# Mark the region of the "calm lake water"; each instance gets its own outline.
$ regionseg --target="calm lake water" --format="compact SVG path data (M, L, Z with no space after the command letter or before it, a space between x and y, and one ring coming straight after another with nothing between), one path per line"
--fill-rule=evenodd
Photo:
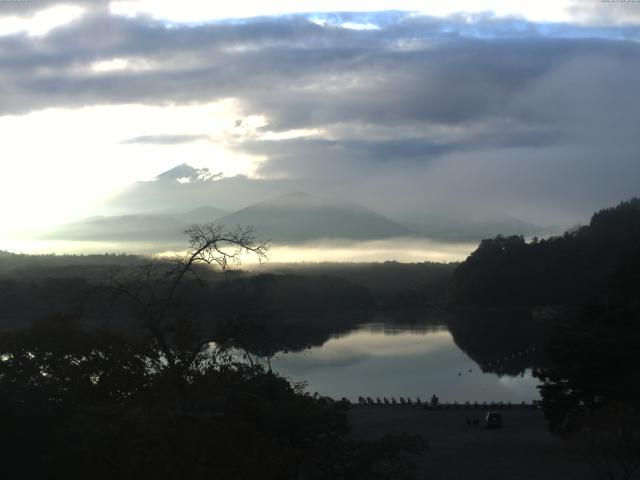
M451 334L445 325L401 326L375 323L364 325L345 334L335 335L322 345L299 352L279 353L271 362L272 368L293 381L305 380L309 391L336 398L346 397L355 402L359 396L381 397L420 397L423 401L435 394L444 402L486 401L521 402L539 399L538 383L529 370L518 376L501 376L491 373L483 373L477 364L455 344Z

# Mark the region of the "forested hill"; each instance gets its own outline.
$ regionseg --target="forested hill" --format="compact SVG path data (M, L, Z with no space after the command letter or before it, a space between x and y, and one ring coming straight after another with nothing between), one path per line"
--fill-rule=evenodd
M593 215L589 225L567 233L562 236L526 242L522 236L498 236L493 239L483 240L478 247L454 272L454 298L457 305L512 306L579 304L621 293L629 286L638 280L638 273L632 266L637 264L640 257L640 198L633 198L614 207L601 210Z

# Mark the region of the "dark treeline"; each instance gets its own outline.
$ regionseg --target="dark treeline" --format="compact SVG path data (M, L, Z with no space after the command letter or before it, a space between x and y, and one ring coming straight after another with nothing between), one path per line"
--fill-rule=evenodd
M365 288L373 300L378 304L391 307L410 308L421 308L446 304L450 298L452 275L458 264L452 263L418 262L409 264L389 261L380 263L329 263L307 264L267 264L263 267L270 272L281 274L290 273L312 276L324 275L338 277Z
M467 307L495 307L488 320L473 314L457 318L451 325L455 340L473 354L475 359L490 358L490 338L510 343L508 331L525 331L523 341L533 335L529 330L539 323L553 329L540 346L545 346L544 363L538 363L534 374L539 378L543 409L550 428L559 435L597 471L598 478L625 479L637 478L640 467L640 353L640 198L635 198L594 214L589 225L555 238L526 242L521 236L499 237L483 241L478 248L456 271L454 277L456 305ZM505 307L517 307L530 317L525 323L513 320L496 329L496 312L505 311ZM546 310L556 312L545 319L531 313L546 305L554 308Z
M11 278L0 278L0 330L19 327L57 312L76 312L82 309L92 290L90 283L84 278L77 277L65 278L46 277L38 280L19 280Z
M53 273L57 276L75 276L92 277L96 275L103 276L106 269L129 267L139 264L143 256L121 253L89 254L85 255L65 254L61 255L53 254L19 254L0 250L0 275L16 278L35 278L49 276Z
M212 330L221 322L233 322L241 324L255 332L260 332L259 352L297 350L324 343L331 335L350 329L367 320L368 314L374 306L370 296L364 288L337 277L262 274L256 275L231 274L227 275L211 275L207 281L186 279L177 292L177 300L189 307L191 316L198 319L199 328ZM134 326L138 307L130 299L122 298L115 302L107 280L97 283L81 277L47 277L40 279L27 279L0 278L0 330L10 330L28 325L53 313L81 316L83 323L90 328L106 328L126 332Z
M181 288L182 297L200 311L214 312L219 316L233 315L271 317L304 314L310 319L314 313L321 314L385 307L396 309L422 309L427 306L442 306L446 303L455 264L422 263L412 264L386 262L377 264L330 264L270 265L260 270L220 272L200 266L197 270L201 282L197 288ZM51 313L82 313L84 318L99 323L105 321L108 304L105 287L112 276L137 269L150 262L149 258L131 255L19 255L2 252L0 256L0 329L12 328L35 320ZM154 262L157 269L170 268L171 259L159 259ZM119 306L118 315L109 315L114 318L127 316L126 310Z
M214 271L202 272L208 279L227 278L232 277L236 278L263 273L282 275L295 275L299 277L320 276L339 278L363 287L376 303L420 306L434 302L445 302L450 296L452 274L459 263L441 263L431 262L403 263L390 261L378 263L306 263L278 264L268 263L256 270L235 270L223 273ZM148 261L146 256L122 254L60 255L51 254L41 255L17 254L0 250L0 278L8 278L18 280L36 280L44 278L83 278L93 281L104 281L105 277L115 271L138 266ZM162 264L163 258L157 261ZM170 263L171 259L163 260Z
M594 214L589 225L566 233L562 236L542 240L534 239L527 243L522 236L498 237L482 241L477 249L457 269L454 276L454 296L456 304L470 306L580 305L588 299L600 297L611 292L611 282L616 271L625 267L630 256L636 255L640 246L640 198L634 198L615 207L602 210Z

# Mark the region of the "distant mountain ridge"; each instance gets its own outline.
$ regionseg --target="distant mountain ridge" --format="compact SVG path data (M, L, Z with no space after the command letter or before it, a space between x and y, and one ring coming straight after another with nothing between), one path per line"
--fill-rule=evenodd
M95 216L79 221L58 226L42 236L46 239L84 241L121 241L125 242L134 241L156 242L175 241L185 241L184 231L190 224L213 222L228 212L209 206L204 206L186 212L163 215L147 215L143 214L112 216Z
M269 238L275 241L286 241L297 242L328 238L358 240L367 240L384 239L411 235L411 231L386 217L356 204L318 197L301 192L295 192L249 206L219 219L220 223L228 225L251 225L260 236Z
M409 230L382 215L355 204L317 197L301 192L295 192L251 205L233 213L229 213L211 206L198 207L187 212L149 215L145 214L113 216L98 216L60 226L47 233L43 238L84 241L144 241L149 242L184 241L184 231L190 224L215 222L229 226L252 226L260 238L283 242L295 242L316 240L326 238L356 240L371 240L407 236L411 234ZM191 166L173 174L189 173Z
M430 238L451 242L476 242L483 238L491 237L500 234L505 236L514 235L523 235L527 237L544 237L562 233L561 227L553 226L541 226L512 217L496 215L477 219L444 218L440 216L425 215L421 218L402 218L402 223L418 233Z
M196 208L184 213L171 215L173 217L187 224L198 223L206 223L215 221L229 213L228 211L208 206L204 206Z
M328 221L330 206L343 211L342 219L334 212L333 221L326 224L326 228L312 229L309 234L292 230L292 224L278 218L283 216L282 210L288 208L292 212L288 205L276 205L288 198L294 203L305 205L319 215L320 205L315 208L302 192L315 193L316 184L311 179L275 179L251 178L243 175L224 177L206 168L199 168L183 163L159 174L153 180L136 182L114 194L104 205L104 212L110 215L141 214L178 217L185 215L187 211L198 209L203 205L213 205L224 212L216 217L234 216L224 220L231 224L246 223L248 214L243 213L240 219L236 215L240 210L272 201L273 220L276 224L263 225L263 219L258 223L253 215L249 222L265 227L269 238L281 238L290 241L306 241L312 238L339 237L354 239L385 238L410 235L429 238L447 243L469 243L501 233L506 235L520 233L530 237L535 235L541 237L557 233L561 228L551 228L535 225L506 214L487 215L479 217L461 212L450 212L446 206L434 206L426 205L422 208L389 208L388 204L379 205L381 212L371 212L386 217L366 220L359 215L360 232L345 228L352 220L348 219L345 210L357 210L352 203L334 200L335 195L345 195L349 198L349 192L342 194L337 190L317 192L322 195L324 214L319 216ZM194 216L190 221L204 221ZM205 220L209 221L213 218L209 214ZM374 222L379 227L373 228Z
M184 224L172 218L152 215L124 215L122 216L94 217L76 222L60 225L41 236L45 239L80 241L110 241L114 242L141 241L175 240L183 236Z

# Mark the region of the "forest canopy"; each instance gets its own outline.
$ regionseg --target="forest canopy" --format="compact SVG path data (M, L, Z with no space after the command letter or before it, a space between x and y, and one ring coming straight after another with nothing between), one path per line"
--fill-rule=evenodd
M579 305L586 300L607 295L611 290L612 277L615 271L623 267L629 256L636 254L640 246L640 198L633 198L614 207L601 210L593 215L589 225L566 232L563 236L540 240L534 237L531 241L527 241L521 236L499 236L482 241L477 249L458 267L454 275L454 300L459 305L495 305L518 306L545 305Z

